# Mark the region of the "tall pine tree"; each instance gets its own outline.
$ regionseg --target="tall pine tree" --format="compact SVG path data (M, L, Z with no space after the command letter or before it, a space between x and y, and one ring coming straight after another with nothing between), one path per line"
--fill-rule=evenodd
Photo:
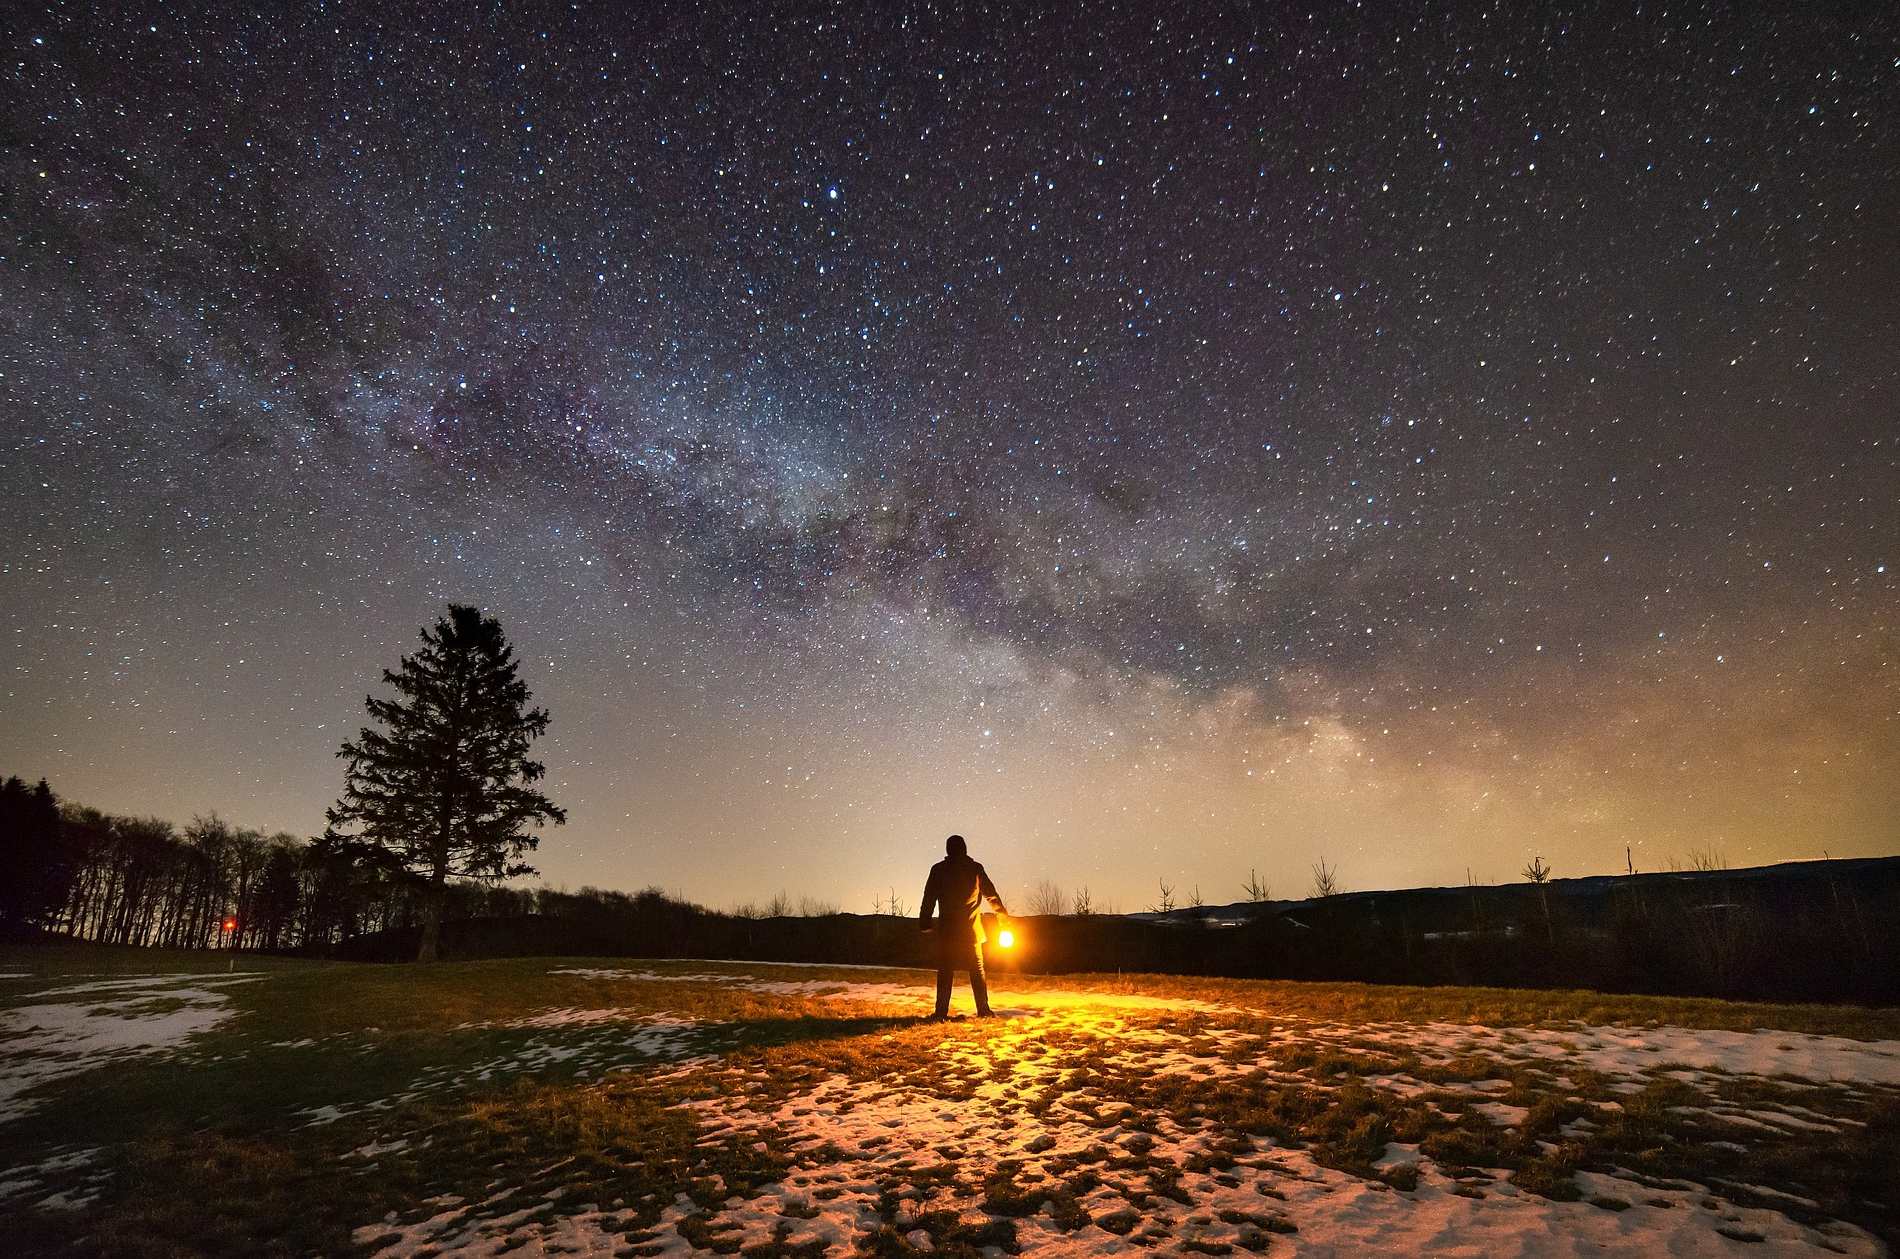
M424 648L382 675L398 696L393 699L366 698L368 713L384 729L365 728L338 753L349 762L344 794L327 813L326 844L404 873L423 885L424 921L418 961L436 959L445 882L450 876L494 880L535 873L521 857L538 845L532 829L545 822L564 823L566 813L532 785L544 777L544 766L528 758L529 743L548 729L547 711L527 708L531 697L498 621L472 607L451 605L447 616L421 632Z
M58 801L43 778L31 789L15 776L0 783L0 935L27 932L64 907L76 872L76 861L63 831Z

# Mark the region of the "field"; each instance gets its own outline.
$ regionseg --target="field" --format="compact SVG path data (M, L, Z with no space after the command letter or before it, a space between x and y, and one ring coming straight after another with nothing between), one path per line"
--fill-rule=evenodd
M739 963L544 958L403 968L74 948L0 951L0 1254L466 1255L865 1254L1882 1254L1900 1232L1900 1012L1565 993L1093 976L1000 977L997 1020L926 1021L929 976L921 972Z

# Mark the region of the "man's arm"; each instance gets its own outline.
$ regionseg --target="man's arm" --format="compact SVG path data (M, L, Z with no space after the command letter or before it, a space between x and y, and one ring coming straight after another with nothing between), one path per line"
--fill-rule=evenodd
M999 914L1006 917L1010 915L1003 901L986 871L979 864L978 868L980 892L994 904Z
M928 929L931 917L939 900L939 893L937 885L938 873L934 865L926 883L920 904L919 917L920 925Z

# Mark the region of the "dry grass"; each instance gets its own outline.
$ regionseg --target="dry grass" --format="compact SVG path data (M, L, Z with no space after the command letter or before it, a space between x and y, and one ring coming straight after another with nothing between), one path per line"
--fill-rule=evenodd
M725 983L549 973L568 968L736 975L764 968L630 961L524 959L428 967L282 965L264 982L230 988L235 1019L188 1053L139 1059L51 1084L32 1118L0 1126L0 1170L80 1147L100 1150L84 1170L49 1175L33 1197L92 1184L102 1196L81 1215L11 1203L0 1217L0 1254L299 1255L364 1251L353 1231L395 1212L394 1232L449 1193L493 1217L591 1209L636 1254L659 1245L664 1212L686 1193L696 1210L663 1226L711 1250L738 1249L720 1209L828 1153L798 1149L771 1125L711 1131L691 1105L739 1097L761 1114L839 1080L869 1099L914 1095L952 1105L1002 1095L1020 1123L1070 1123L1096 1130L1092 1147L976 1168L916 1163L886 1177L859 1247L866 1254L909 1254L918 1228L941 1254L1014 1246L1020 1220L1049 1218L1059 1230L1101 1229L1194 1254L1266 1249L1295 1223L1272 1203L1170 1233L1158 1222L1203 1191L1272 1169L1265 1147L1303 1151L1319 1166L1412 1193L1419 1169L1386 1161L1390 1147L1413 1147L1479 1199L1504 1175L1521 1190L1559 1200L1579 1198L1578 1169L1619 1168L1660 1185L1684 1177L1722 1184L1730 1201L1858 1222L1893 1237L1900 1204L1900 1089L1845 1088L1654 1067L1632 1085L1579 1065L1511 1060L1506 1036L1489 1050L1429 1055L1351 1032L1354 1025L1441 1023L1520 1029L1594 1023L1781 1030L1900 1040L1896 1011L1746 1005L1590 994L1100 976L1008 977L1013 992L1133 994L1207 1003L1212 1009L1125 1011L1109 1030L1055 1014L1030 1037L1012 1022L921 1023L877 1003L761 993ZM558 1008L694 1019L679 1051L711 1055L704 1067L581 1077L602 1063L594 1049L638 1023L556 1029L506 1025ZM173 959L100 958L16 952L2 967L72 975L169 969ZM757 1254L813 1253L796 1231L839 1189L818 1185ZM1744 1107L1808 1115L1829 1128L1768 1133L1741 1126ZM798 969L773 979L921 982L918 972ZM1479 1101L1525 1108L1517 1123L1485 1119ZM313 1128L301 1110L337 1106L343 1117ZM1812 1209L1759 1197L1750 1185L1811 1200ZM1157 1072L1143 1047L1156 1045L1183 1069ZM351 1152L400 1138L409 1144L370 1159ZM1195 1137L1190 1157L1169 1149L1183 1131ZM985 1218L946 1206L965 1193ZM1606 1212L1631 1208L1625 1199L1596 1194ZM479 1076L495 1061L528 1064ZM0 987L0 1008L24 998Z

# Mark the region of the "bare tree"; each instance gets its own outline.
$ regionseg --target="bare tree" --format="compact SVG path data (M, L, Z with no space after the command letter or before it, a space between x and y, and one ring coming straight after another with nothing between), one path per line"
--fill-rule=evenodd
M1522 872L1526 880L1537 886L1542 913L1546 924L1547 940L1554 945L1554 927L1551 916L1548 899L1548 885L1551 875L1551 869L1540 856L1535 856Z
M1689 868L1699 872L1710 872L1725 871L1730 867L1725 854L1711 844L1706 844L1702 848L1692 851L1688 858Z
M1189 921L1196 926L1204 928L1210 924L1210 918L1205 899L1197 883L1186 900L1186 911Z
M768 903L764 911L764 916L770 918L777 918L790 916L792 911L791 901L788 895L784 890L779 890Z
M1337 869L1331 866L1322 858L1312 865L1312 898L1329 898L1339 893L1338 874Z
M801 895L798 901L797 910L798 916L807 918L831 916L841 912L837 902L826 901L810 895Z
M755 920L763 917L764 913L755 902L748 901L737 905L730 911L733 917L746 920Z
M909 912L908 907L896 894L894 888L888 889L887 902L888 911L891 915L902 918L908 916Z
M1092 899L1088 888L1085 884L1075 892L1072 904L1072 913L1076 916L1084 917L1092 915L1093 910Z
M1271 900L1271 886L1260 879L1256 871L1251 868L1248 879L1244 886L1245 897L1249 902L1257 904Z
M1163 878L1159 883L1159 900L1150 907L1150 911L1163 914L1172 913L1175 908L1174 887Z
M1027 900L1030 914L1037 916L1055 916L1064 913L1066 898L1061 888L1051 880L1044 879L1038 882L1028 895Z

